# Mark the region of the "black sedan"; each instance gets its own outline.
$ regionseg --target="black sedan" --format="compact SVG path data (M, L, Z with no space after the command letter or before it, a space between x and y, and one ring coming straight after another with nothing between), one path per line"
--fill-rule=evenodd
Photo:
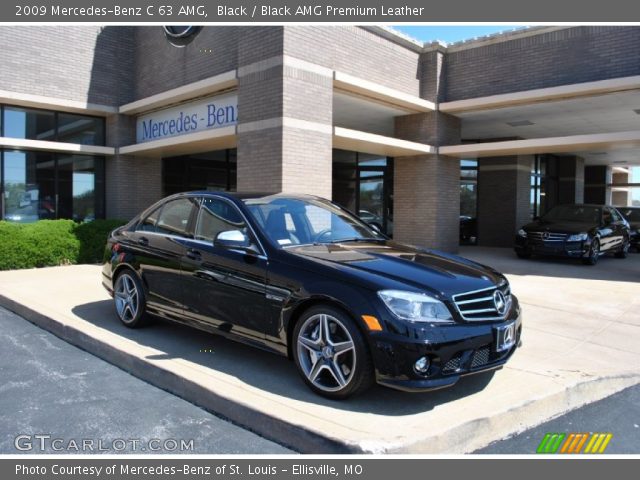
M389 240L349 212L328 201L316 197L296 195L248 195L205 192L192 192L172 196L160 201L109 236L103 273L103 284L112 295L119 318L127 327L139 327L149 320L150 314L179 322L276 352L293 359L304 381L313 391L331 398L344 398L363 391L375 382L404 391L422 391L451 386L463 375L499 368L512 356L519 342L522 325L520 307L505 277L496 271L463 258L403 245Z
M628 222L630 226L630 246L636 249L636 251L640 251L640 207L618 207L618 210Z
M582 259L583 263L594 266L601 255L612 253L619 258L626 258L630 244L630 231L628 223L614 207L597 205L581 204L569 204L554 207L544 216L522 227L517 233L515 240L515 251L520 258L528 258L532 255L542 255L561 256Z

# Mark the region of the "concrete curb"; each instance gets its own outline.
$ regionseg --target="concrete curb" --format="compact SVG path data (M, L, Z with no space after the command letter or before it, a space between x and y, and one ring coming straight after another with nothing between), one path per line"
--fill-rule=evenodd
M361 450L280 420L235 401L218 395L196 383L185 379L156 365L138 358L110 344L97 340L81 331L63 324L0 294L0 305L73 345L94 355L153 385L188 401L231 422L296 451L333 454L342 453L362 453Z
M64 340L116 366L141 379L262 436L303 453L431 453L472 452L504 437L516 434L586 404L599 400L640 382L640 375L625 375L595 378L573 384L558 393L533 399L514 406L502 414L470 421L443 432L395 447L391 444L351 443L295 425L247 405L240 400L224 397L201 385L127 352L109 343L96 339L76 328L71 327L0 294L0 305Z

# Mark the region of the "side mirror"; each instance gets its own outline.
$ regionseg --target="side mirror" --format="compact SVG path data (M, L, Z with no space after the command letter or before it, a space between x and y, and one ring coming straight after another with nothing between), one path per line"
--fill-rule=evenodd
M248 236L240 230L230 230L219 232L216 236L214 242L214 246L229 249L237 249L249 251L254 251L251 247L251 242Z

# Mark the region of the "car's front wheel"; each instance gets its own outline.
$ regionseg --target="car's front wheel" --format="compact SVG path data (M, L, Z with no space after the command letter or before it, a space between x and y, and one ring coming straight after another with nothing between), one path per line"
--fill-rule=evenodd
M362 334L350 317L341 311L330 306L319 305L311 308L304 313L295 326L292 338L293 342L293 354L296 365L305 383L315 392L328 398L343 399L363 392L374 383L374 369L370 354Z
M137 328L143 326L146 322L147 318L146 313L146 304L145 295L141 283L136 274L127 269L117 275L114 286L114 301L117 314L122 323L126 326L132 328Z
M597 264L600 254L600 241L596 238L593 240L587 257L583 258L583 263L587 265L593 265Z
M623 243L615 254L616 259L617 258L623 258L621 259L627 258L630 246L630 243L628 238L623 238Z

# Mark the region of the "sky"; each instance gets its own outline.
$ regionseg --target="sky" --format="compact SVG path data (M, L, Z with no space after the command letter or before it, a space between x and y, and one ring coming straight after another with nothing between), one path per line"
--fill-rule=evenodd
M450 26L402 26L394 25L393 28L402 32L422 42L428 42L436 40L440 40L449 43L471 39L476 37L488 35L504 31L508 31L525 26L527 25L514 25L476 26L472 25Z

